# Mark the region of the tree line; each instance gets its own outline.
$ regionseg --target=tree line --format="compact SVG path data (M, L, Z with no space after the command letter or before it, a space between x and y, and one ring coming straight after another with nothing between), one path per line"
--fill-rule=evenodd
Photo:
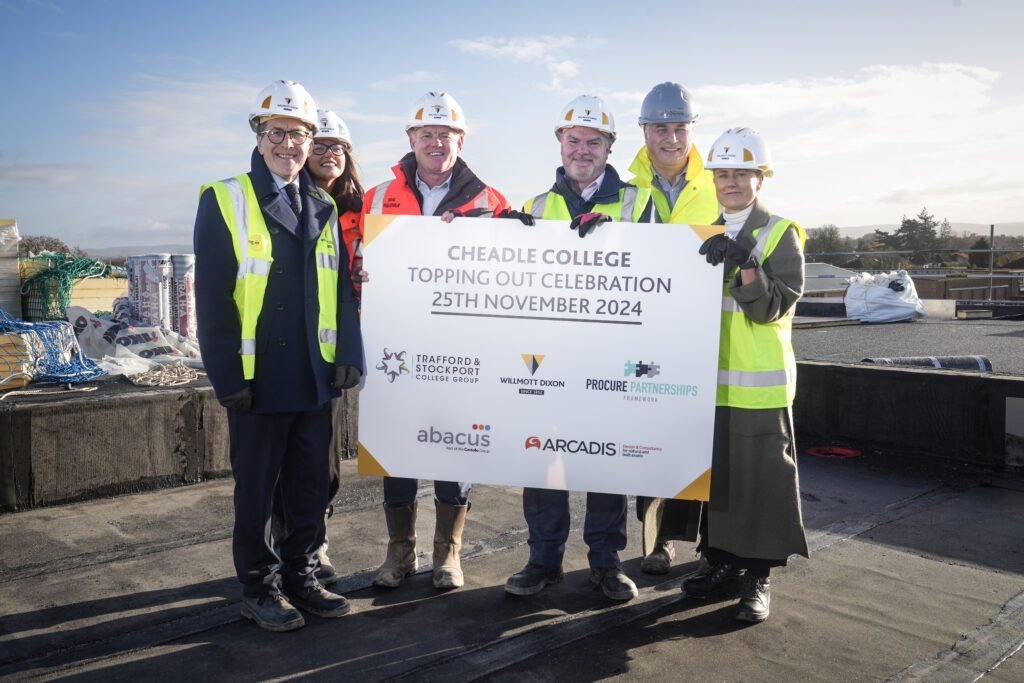
M904 216L898 229L893 232L878 230L857 238L842 236L837 226L829 224L807 230L805 253L817 255L808 258L809 261L822 262L850 269L943 268L988 268L990 254L968 250L989 250L989 238L965 231L956 235L947 219L938 220L924 208L913 218ZM994 239L996 249L1020 249L1020 252L995 253L994 264L996 268L1006 267L1024 257L1024 235L996 235ZM860 253L856 255L835 252L861 252L914 251L909 254L882 254Z

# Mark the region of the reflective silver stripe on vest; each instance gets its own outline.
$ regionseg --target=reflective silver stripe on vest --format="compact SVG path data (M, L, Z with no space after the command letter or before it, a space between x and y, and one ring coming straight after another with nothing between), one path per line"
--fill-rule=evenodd
M762 388L782 386L786 386L791 383L795 383L795 376L791 379L789 370L751 371L725 370L721 368L718 372L718 384L731 386L755 388Z
M776 216L771 216L768 223L760 229L754 248L750 252L751 256L755 256L760 263L768 240L775 226L784 219ZM742 309L731 295L723 296L721 309L723 312L736 313L742 312Z
M629 186L623 190L622 204L620 216L620 221L631 222L633 211L638 194L638 189L634 186Z
M319 342L325 344L336 345L337 337L337 331L329 329L319 329Z
M242 339L241 342L240 351L241 355L254 355L256 351L256 344L255 339Z
M268 276L270 268L270 262L262 259L251 259L247 258L239 265L238 274L238 279L244 279L246 274L250 274L260 276Z
M330 254L320 252L316 252L317 262L317 267L331 270L338 271L339 267L339 262L338 258Z
M233 208L240 257L236 278L243 281L248 273L266 275L269 270L269 264L262 262L265 266L265 272L259 273L252 270L256 266L248 256L248 202L240 182L234 176L221 181L226 188Z
M486 210L490 208L489 201L489 193L486 187L477 197L474 203L474 209ZM489 213L493 216L493 208ZM484 216L489 214L480 214Z
M774 215L769 218L768 222L760 231L755 245L749 255L756 257L759 263L760 262L768 240L775 226L784 219Z
M389 180L378 185L374 191L374 196L369 213L374 214L382 214L383 203L386 193L390 185L393 181Z
M549 192L546 192L535 198L531 206L530 214L535 218L539 219L543 218L544 211Z

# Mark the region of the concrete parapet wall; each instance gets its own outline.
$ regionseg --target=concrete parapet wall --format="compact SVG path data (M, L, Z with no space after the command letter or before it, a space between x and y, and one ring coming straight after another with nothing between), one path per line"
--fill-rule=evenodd
M209 383L178 388L142 388L120 385L118 393L75 394L36 401L0 401L0 511L20 510L89 498L183 485L230 475L229 436L226 411L217 401ZM334 429L331 447L333 458L354 458L357 452L358 391L352 389L333 402Z
M208 385L179 388L128 389L116 394L91 397L87 394L47 401L0 401L0 511L13 511L89 498L188 484L230 475L227 416ZM973 463L998 468L1024 466L1024 378L979 373L804 361L798 363L798 385L794 416L802 447L845 444ZM357 444L358 393L352 389L334 404L333 457L353 457Z
M229 473L227 415L208 386L173 390L147 391L92 398L87 397L26 405L0 403L0 510L22 509L103 495L192 483Z
M869 366L804 361L798 363L797 395L794 406L794 421L807 447L806 437L818 438L825 444L852 443L881 450L907 452L1001 468L1019 463L1013 436L1007 438L1008 400L1011 405L1024 397L1024 378L942 370Z

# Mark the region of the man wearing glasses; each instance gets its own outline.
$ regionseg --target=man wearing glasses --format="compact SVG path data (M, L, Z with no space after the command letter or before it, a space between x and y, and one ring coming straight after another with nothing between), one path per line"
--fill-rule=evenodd
M317 549L324 537L324 502L327 498L331 425L330 399L358 382L362 372L362 346L346 251L339 235L337 212L329 196L317 188L304 167L317 123L315 103L302 86L290 81L275 81L259 94L248 120L257 137L249 172L202 187L194 232L198 331L205 367L219 401L227 408L234 491L235 520L232 549L237 576L243 587L242 615L270 631L290 631L305 625L298 608L322 617L338 617L350 611L347 600L324 589L315 578ZM275 486L279 489L286 530L271 543L271 507Z

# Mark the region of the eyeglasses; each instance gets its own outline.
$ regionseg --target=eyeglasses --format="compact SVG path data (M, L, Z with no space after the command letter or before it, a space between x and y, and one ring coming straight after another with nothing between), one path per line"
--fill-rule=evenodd
M345 152L349 151L350 147L343 143L337 143L330 145L319 142L314 142L312 149L313 153L317 155L323 155L329 150L334 156L341 156Z
M293 144L298 145L305 143L310 138L311 134L306 130L299 129L287 130L279 129L275 128L270 130L263 131L259 134L266 136L269 141L274 144L279 144L283 142L286 134Z

